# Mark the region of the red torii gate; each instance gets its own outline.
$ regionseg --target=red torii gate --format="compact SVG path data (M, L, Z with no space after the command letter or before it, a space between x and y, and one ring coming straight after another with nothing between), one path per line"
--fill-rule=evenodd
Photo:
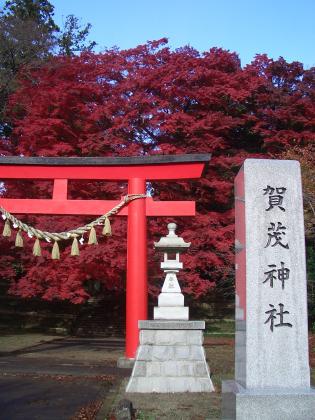
M137 157L83 157L52 157L48 158L40 157L0 157L0 179L54 179L53 199L13 199L1 198L0 203L9 212L19 214L92 215L100 216L118 204L118 200L67 200L67 186L68 180L123 180L128 181L128 194L146 194L146 181L201 178L206 163L210 160L210 154L193 154L191 155L164 155ZM121 216L128 216L127 261L126 304L126 358L134 358L138 343L138 320L147 320L147 269L146 216L195 216L195 201L155 201L150 197L145 198L132 201L117 214Z

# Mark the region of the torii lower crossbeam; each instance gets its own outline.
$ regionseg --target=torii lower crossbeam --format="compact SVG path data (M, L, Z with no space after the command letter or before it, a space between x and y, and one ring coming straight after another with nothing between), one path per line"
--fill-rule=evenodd
M67 200L67 184L69 179L128 180L128 194L146 194L146 181L199 178L206 164L210 159L210 155L176 155L174 156L161 156L126 158L38 158L4 157L0 158L0 179L54 179L53 199L1 199L0 204L11 213L43 214L92 215L100 216L115 206L120 201L106 200ZM148 197L144 199L139 199L131 202L118 213L119 216L128 216L127 267L126 294L126 358L134 358L138 343L138 321L147 319L147 261L146 216L193 216L195 212L195 203L190 201L156 201Z

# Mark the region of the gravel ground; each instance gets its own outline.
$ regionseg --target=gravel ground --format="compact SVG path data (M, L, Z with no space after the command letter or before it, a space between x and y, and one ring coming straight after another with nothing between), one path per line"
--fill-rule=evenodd
M0 419L7 420L65 420L79 418L79 413L83 412L93 405L95 406L100 405L111 384L105 381L88 379L76 376L76 378L56 376L51 375L46 377L37 376L21 377L19 374L14 376L4 376L0 377ZM87 417L81 417L82 420Z
M234 378L234 339L227 337L205 337L205 348L216 392L212 393L184 394L126 394L125 389L131 370L120 369L116 368L116 360L124 353L124 340L112 338L94 338L96 339L70 337L62 338L33 334L29 337L13 336L1 337L2 355L0 359L0 419L23 420L49 419L68 420L97 420L114 419L113 414L120 400L127 399L132 402L137 420L181 419L190 419L195 420L220 418L221 394L221 380ZM310 355L313 383L315 385L315 336L310 336ZM12 348L15 352L8 354L2 349ZM27 343L31 346L26 348Z
M20 335L15 338L7 336L8 342L15 343L13 353L2 352L0 359L0 420L70 420L91 420L95 419L107 395L113 387L120 383L123 378L130 375L131 370L117 369L114 353L123 354L124 344L123 340L69 338L57 339L47 342L41 342L41 336L35 339L33 335L27 340L20 340ZM25 347L25 343L29 343L31 347Z

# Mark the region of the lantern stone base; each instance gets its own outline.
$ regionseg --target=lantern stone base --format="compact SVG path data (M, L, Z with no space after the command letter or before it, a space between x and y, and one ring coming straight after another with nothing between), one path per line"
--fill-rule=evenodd
M251 419L264 420L276 419L283 420L300 420L313 419L315 411L315 390L310 388L294 389L284 389L274 388L258 390L247 390L234 380L222 381L222 420L247 420Z
M171 306L162 306L160 307L154 307L154 319L157 320L188 320L189 318L189 308L187 307L181 306L183 307L177 306L179 307Z
M203 346L203 331L206 324L202 321L164 321L155 320L153 321L139 321L140 335L140 344L137 351L136 359L132 374L125 392L146 393L206 392L215 391L210 377L210 373L206 361Z
M181 293L161 293L158 297L158 307L184 307L184 295Z
M124 356L120 357L119 357L117 361L117 367L119 368L128 369L132 369L134 365L135 361L135 359L133 358L128 358Z

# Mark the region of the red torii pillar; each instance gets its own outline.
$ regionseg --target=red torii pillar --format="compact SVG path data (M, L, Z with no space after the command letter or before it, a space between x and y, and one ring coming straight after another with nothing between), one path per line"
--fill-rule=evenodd
M92 157L78 158L4 157L0 157L0 179L54 179L53 199L12 199L0 198L0 204L9 212L19 214L92 215L99 216L104 214L116 205L120 201L108 200L67 200L67 183L69 179L84 180L128 180L128 194L146 194L146 181L200 178L206 163L211 159L209 154L195 154L193 155L164 155L124 158ZM126 358L134 358L138 343L138 321L147 319L147 269L146 216L195 216L195 202L189 201L154 201L151 197L140 199L131 202L117 214L121 216L128 216L127 269L126 296Z

